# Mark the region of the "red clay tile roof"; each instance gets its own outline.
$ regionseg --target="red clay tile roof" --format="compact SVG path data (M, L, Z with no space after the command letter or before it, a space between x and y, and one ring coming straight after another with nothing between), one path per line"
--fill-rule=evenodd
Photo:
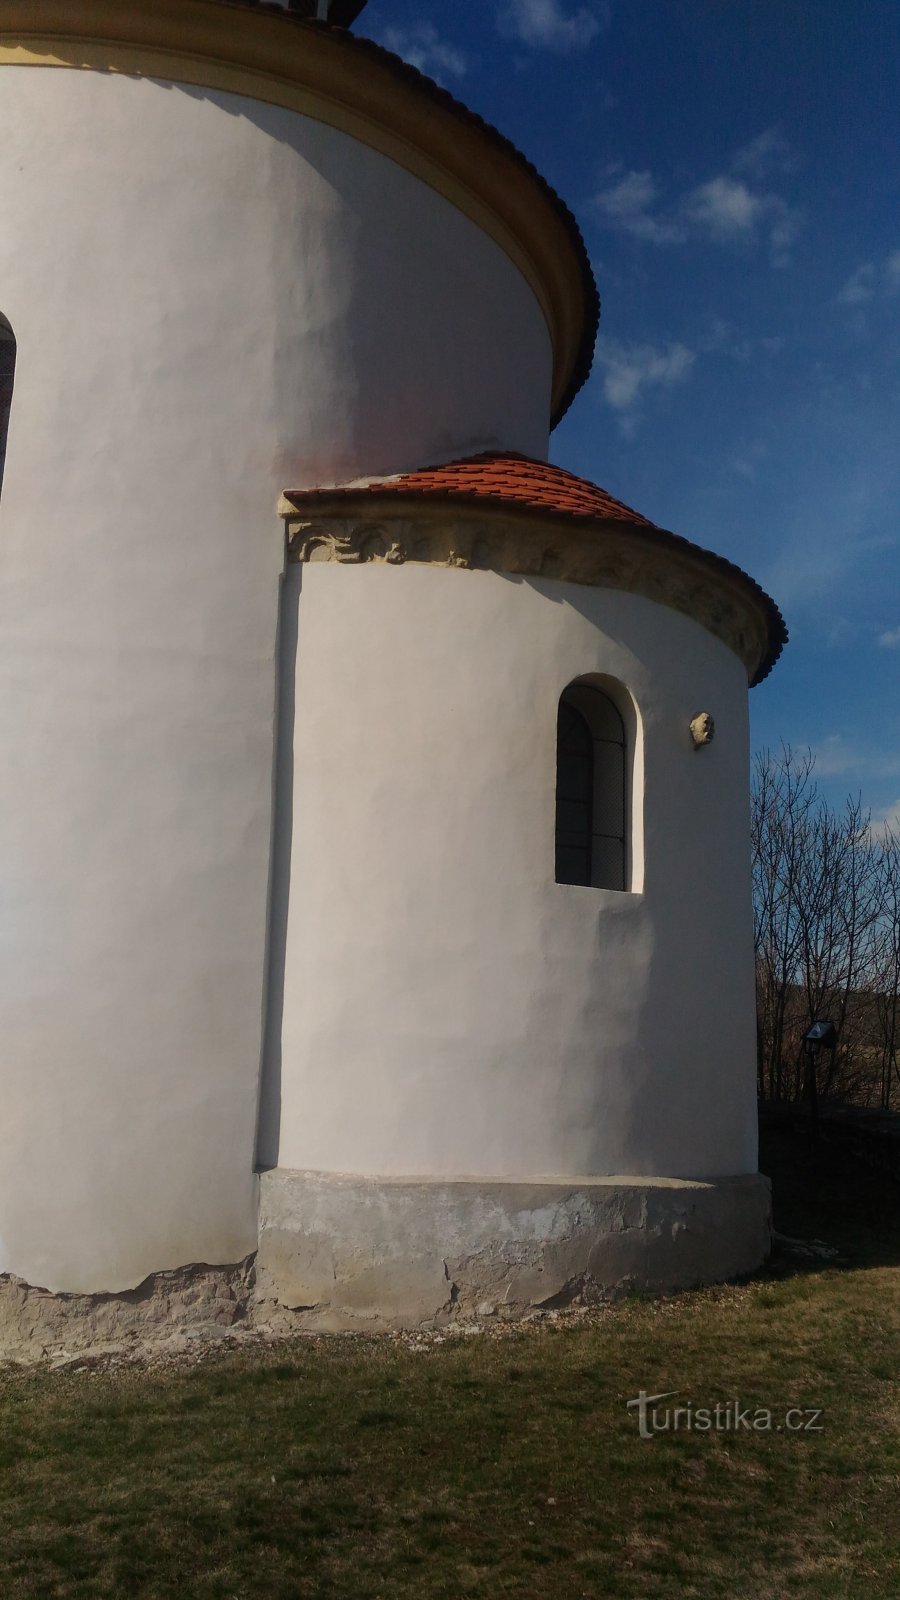
M590 482L563 469L515 452L485 452L478 455L435 467L414 471L386 481L369 485L367 493L434 495L513 502L537 510L595 519L615 519L653 527L649 520Z
M551 516L569 516L587 521L612 521L630 523L641 530L639 536L661 545L682 549L750 589L768 617L769 650L752 681L754 686L769 674L787 642L787 629L780 611L768 594L736 564L661 527L590 482L561 468L518 453L493 451L367 483L287 491L289 504L312 508L346 499L389 500L408 496L422 499L463 501L473 504L490 504Z

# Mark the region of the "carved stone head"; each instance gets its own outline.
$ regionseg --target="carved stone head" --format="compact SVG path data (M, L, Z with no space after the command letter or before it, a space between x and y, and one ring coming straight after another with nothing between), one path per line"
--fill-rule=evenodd
M694 748L698 749L712 742L715 732L715 725L714 720L710 713L703 711L694 716L690 723L690 733Z

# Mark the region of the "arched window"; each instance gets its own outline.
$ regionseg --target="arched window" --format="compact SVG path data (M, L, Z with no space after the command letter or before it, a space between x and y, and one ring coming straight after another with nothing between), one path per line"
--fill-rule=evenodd
M628 872L626 736L622 715L608 695L591 683L581 681L569 685L560 696L557 732L556 848L556 882L620 890L626 889Z
M4 317L0 316L0 490L2 488L10 410L12 401L13 382L16 358L16 343L11 327Z

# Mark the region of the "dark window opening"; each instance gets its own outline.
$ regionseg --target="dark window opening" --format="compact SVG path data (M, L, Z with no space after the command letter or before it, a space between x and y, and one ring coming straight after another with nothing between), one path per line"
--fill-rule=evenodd
M623 719L610 697L588 683L573 683L563 692L559 703L557 737L556 842L556 882L623 890L627 887L626 768L626 739Z
M13 383L16 359L16 342L11 328L5 319L0 315L0 489L2 489L9 421L12 401Z

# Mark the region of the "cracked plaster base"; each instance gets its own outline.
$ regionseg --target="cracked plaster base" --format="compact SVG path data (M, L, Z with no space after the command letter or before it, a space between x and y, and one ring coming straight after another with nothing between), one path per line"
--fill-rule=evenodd
M0 1276L0 1358L35 1359L64 1347L68 1352L161 1343L176 1335L220 1335L246 1330L265 1333L438 1327L477 1316L522 1317L538 1309L600 1301L630 1290L663 1292L736 1276L756 1269L769 1252L771 1187L760 1174L706 1181L623 1178L529 1181L370 1179L274 1169L261 1177L259 1255L232 1266L193 1265L153 1274L131 1291L105 1294L55 1294L8 1275Z
M741 1275L757 1268L770 1251L770 1182L759 1174L704 1181L623 1177L578 1179L486 1180L373 1179L274 1169L261 1177L257 1298L292 1311L303 1327L322 1329L435 1326L459 1317L498 1315L520 1317L536 1309L602 1300L627 1291L662 1292Z
M0 1275L0 1359L31 1360L64 1348L69 1351L123 1348L166 1341L174 1335L199 1330L212 1334L242 1328L252 1317L253 1257L233 1266L192 1265L152 1274L134 1289L115 1293L80 1294L54 1293L11 1275Z

